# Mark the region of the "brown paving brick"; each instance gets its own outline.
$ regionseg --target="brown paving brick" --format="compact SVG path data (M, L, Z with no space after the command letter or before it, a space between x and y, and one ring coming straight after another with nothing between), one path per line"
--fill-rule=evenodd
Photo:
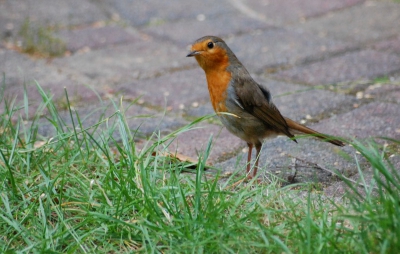
M361 43L379 40L379 39L388 37L398 35L399 31L398 25L400 22L400 4L389 1L365 1L364 4L358 5L339 11L333 12L317 18L306 20L306 23L298 23L293 25L296 29L307 31L317 35L344 41Z
M66 44L67 50L74 52L84 49L85 50L96 49L101 47L108 46L116 44L125 43L139 41L140 39L127 31L121 27L115 26L106 26L102 27L88 27L80 29L68 30L63 30L58 33L60 37Z
M330 84L345 81L377 77L387 75L400 69L400 57L392 54L370 50L364 50L355 52L347 53L343 55L325 60L283 71L276 74L275 77L313 85Z
M197 128L180 134L176 139L169 147L169 151L173 153L175 152L197 159L198 155L203 153L207 146L209 139L212 134L213 140L212 147L210 155L208 159L208 163L212 164L216 162L230 157L239 150L245 146L245 143L227 131L224 127L216 125L206 124L202 124L201 128Z
M303 20L311 17L318 16L334 11L349 7L364 2L364 0L342 0L334 1L312 0L290 0L270 1L248 0L245 1L246 5L256 12L269 24L280 25Z
M399 115L400 109L400 105L396 104L379 102L373 102L371 103L344 114L319 122L315 127L326 131L334 135L361 139L373 137L389 137L397 139L400 139L400 119Z
M155 78L144 80L139 80L128 83L120 84L110 87L113 93L119 94L125 97L131 97L135 98L141 95L141 102L153 105L170 110L177 111L194 107L209 101L209 96L204 72L199 67L194 69L174 72Z

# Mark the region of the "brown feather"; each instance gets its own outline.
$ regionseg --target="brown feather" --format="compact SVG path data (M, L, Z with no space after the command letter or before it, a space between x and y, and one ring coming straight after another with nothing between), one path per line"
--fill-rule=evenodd
M265 123L271 130L275 130L276 132L284 134L291 138L295 136L291 133L290 133L288 125L278 109L276 107L269 99L270 99L269 91L265 88L256 83L253 79L249 78L245 80L243 79L237 79L235 83L235 90L237 95L245 110Z
M329 135L323 134L316 131L298 123L286 117L284 117L289 127L289 129L296 133L298 133L309 134L328 142L338 146L344 146L345 144L341 141L336 139L332 139Z

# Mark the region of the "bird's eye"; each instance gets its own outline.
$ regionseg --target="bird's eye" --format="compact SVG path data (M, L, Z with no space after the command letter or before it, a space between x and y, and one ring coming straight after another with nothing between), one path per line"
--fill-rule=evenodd
M208 48L211 49L214 47L214 43L212 42L208 42L207 45Z

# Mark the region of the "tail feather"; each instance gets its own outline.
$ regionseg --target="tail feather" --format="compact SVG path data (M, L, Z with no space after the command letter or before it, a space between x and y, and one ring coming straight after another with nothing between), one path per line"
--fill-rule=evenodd
M318 132L305 126L298 123L288 118L284 117L288 125L289 129L295 133L299 134L298 133L310 134L325 141L333 144L338 146L342 146L346 145L341 141L336 139L334 139L328 135L321 133Z

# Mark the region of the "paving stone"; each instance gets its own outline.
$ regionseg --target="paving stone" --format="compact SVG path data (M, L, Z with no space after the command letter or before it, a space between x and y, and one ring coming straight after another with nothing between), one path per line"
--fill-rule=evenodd
M123 94L125 98L128 96L135 98L141 96L141 102L148 103L176 112L182 108L187 115L200 117L214 112L210 104L208 91L203 71L199 68L196 69L173 73L162 76L158 78L140 81L137 82L113 86L112 89L118 94ZM311 90L307 87L256 77L257 82L269 88L274 98L274 102L278 107L282 114L295 120L314 120L322 114L326 113L327 115L334 114L336 108L352 107L357 101L354 97L317 89Z
M29 82L34 79L40 79L44 74L54 75L52 76L56 81L58 77L54 72L54 68L45 64L44 60L36 60L32 59L25 55L19 53L15 51L7 49L0 49L0 72L5 74L5 83L7 87L16 85L25 81Z
M91 87L86 85L77 83L69 79L65 79L56 83L39 83L40 87L52 101L56 107L64 109L68 106L68 104L65 92L69 93L68 94L69 103L71 107L82 106L92 103L100 102L98 96L102 96L102 93L94 91ZM16 103L17 107L24 107L24 97L25 89L28 96L29 107L28 110L28 118L30 119L37 115L45 115L49 112L46 107L43 111L38 111L40 105L44 105L45 101L36 85L37 84L30 83L25 87L21 84L17 86L12 86L4 91L6 97L9 102L16 97ZM25 113L22 109L18 112L25 118ZM0 107L0 113L1 111L1 105Z
M399 115L400 109L400 105L396 104L379 102L373 102L371 103L344 114L332 118L317 124L315 127L328 132L334 135L342 136L351 138L364 139L376 137L388 137L398 139L400 139L400 119Z
M163 135L171 133L174 130L188 123L180 118L170 115L166 115L162 112L158 112L138 105L131 105L125 102L123 104L123 108L116 108L108 101L101 103L94 103L91 105L87 105L84 107L77 107L73 109L78 113L81 120L83 128L87 128L96 124L106 118L110 118L99 127L100 131L111 129L112 125L119 121L118 115L112 115L118 110L122 110L132 135L136 138L143 138L148 137L155 133L158 135ZM56 133L51 124L45 119L41 119L40 124L39 133L46 137L54 136ZM72 122L69 111L60 111L59 113L61 118L68 126L72 128ZM118 127L113 136L118 140L120 139L120 135ZM74 121L76 125L79 122L74 114Z
M159 77L145 80L137 80L132 82L120 84L110 87L111 91L114 93L135 98L141 96L141 102L153 105L170 110L177 111L197 106L201 104L209 101L209 96L206 79L203 70L196 68L195 69L179 71L166 74Z
M330 55L345 51L353 46L333 40L318 37L308 33L299 32L279 28L262 31L226 38L226 42L233 51L250 72L259 72L264 71L269 68L275 68L281 65L289 65L298 64L312 60L322 59Z
M397 3L386 1L367 1L363 4L359 5L339 11L330 13L326 15L313 19L305 20L307 22L293 25L298 29L311 32L314 34L345 41L362 43L365 42L378 40L382 38L386 38L391 36L398 35L399 31L400 15L400 5Z
M43 60L35 60L28 57L17 52L5 49L0 51L0 72L5 74L4 93L7 99L16 98L16 102L23 103L24 93L25 88L27 92L30 106L29 109L29 117L33 117L36 113L37 107L43 100L36 85L36 81L44 91L52 96L53 101L60 105L66 105L64 86L67 89L71 103L75 105L85 103L92 101L99 101L96 94L87 83L85 84L86 79L78 74L72 74L66 75L61 71L48 64ZM103 94L99 90L98 94Z
M221 15L204 19L204 20L191 19L187 20L185 19L174 22L165 23L148 27L143 30L146 33L173 41L182 46L187 46L197 39L203 36L208 35L224 36L234 34L253 31L259 29L272 28L265 23L248 17L240 13L228 13L230 14Z
M324 189L324 194L329 197L339 199L348 194L354 193L345 182L341 181L332 184ZM369 186L376 186L376 181L374 175L374 170L370 165L366 165L368 166L362 167L362 176L358 173L350 177L350 179L357 183L363 184L365 182ZM400 155L395 155L388 158L389 162L392 164L394 169L398 171L400 168ZM361 195L366 196L365 189L362 185L357 186L357 190ZM380 175L381 179L384 179L383 175ZM356 187L355 183L352 187Z
M328 197L333 198L339 199L347 195L348 194L354 193L345 182L341 181L336 181L338 182L334 182L330 185L325 188L324 189L324 195ZM355 182L351 184L355 187L360 194L365 196L365 188L361 185L359 185L356 183L363 184L364 180L367 185L367 186L371 186L371 184L374 178L373 177L372 169L370 168L366 168L365 170L364 168L362 175L363 175L363 179L360 178L360 174L356 174L350 177L350 179Z
M111 0L101 0L109 6L109 8L114 10L124 19L134 26L140 26L149 25L183 19L200 19L217 16L235 11L234 7L226 0L219 1L205 0L200 3L197 1L192 0L182 1L175 0L166 2L162 0L135 1L127 0L113 1Z
M273 97L273 100L282 114L297 121L314 121L334 115L338 110L342 110L346 108L352 109L357 100L355 97L318 89L310 89L309 87L272 80L253 75L256 81L269 89ZM202 80L204 75L201 70L197 74L196 69L193 70L170 74L165 80L170 80L173 75L176 82L166 83L162 86L160 82L166 76L159 77L157 81L153 79L148 80L144 83L140 83L141 85L142 94L148 94L152 96L142 96L144 102L149 102L164 107L165 103L165 98L167 98L167 108L175 111L184 105L184 112L188 115L198 117L214 113L210 103L206 84L206 80ZM136 92L138 85L131 84L126 88L129 90L122 89L116 86L119 91L126 95L133 94L135 98L141 94ZM188 77L192 80L196 80L194 87L190 88L191 85L187 85ZM167 92L169 96L164 96Z
M197 159L199 155L202 155L207 146L210 136L213 135L213 141L210 155L206 163L212 164L216 162L230 157L244 147L244 142L242 142L236 137L227 131L225 127L209 124L201 124L197 128L180 134L168 148L170 152L175 153L175 152Z
M309 126L321 132L363 139L376 136L400 138L399 97L396 80L400 80L400 58L399 41L400 5L389 1L341 0L333 1L311 0L298 1L227 1L172 1L152 0L146 1L74 0L66 2L61 0L0 1L0 38L7 40L15 36L26 17L30 17L32 24L64 29L61 33L73 55L69 57L43 60L33 59L14 51L5 43L0 43L0 73L6 72L5 90L7 98L17 95L17 106L23 106L23 82L28 86L30 109L34 111L41 100L33 80L37 80L44 89L52 94L62 118L70 127L72 122L63 97L66 86L73 108L79 112L85 128L117 111L104 97L122 95L129 100L143 94L141 106L123 101L129 128L136 139L146 139L155 132L161 137L189 123L179 115L194 117L213 113L209 100L204 74L194 61L185 57L188 51L185 46L206 33L224 37L228 44L252 73L265 74L254 78L271 90L275 102L283 114L297 120L322 120ZM331 182L337 179L324 169L337 170L356 178L354 156L365 166L365 161L349 145L341 148L312 139L299 139L299 145L283 136L267 141L261 156L262 176L268 176L267 171L287 179L292 173L294 162L297 172L296 181L301 182L308 181ZM194 157L205 148L211 133L215 135L209 163L215 163L225 171L230 172L236 168L245 172L246 144L219 125L205 122L199 125L207 127L182 133L169 148L182 154ZM390 84L374 85L359 90L373 102L353 110L353 104L358 104L354 97L321 90L298 91L307 88L304 83L317 85L390 75ZM42 117L39 133L48 137L55 134L52 125ZM128 22L127 27L113 26L103 21L121 19ZM274 78L293 80L304 85L274 81L265 78L278 71ZM116 120L115 116L101 125L99 131L106 129ZM101 104L93 89L104 99ZM120 135L117 129L113 136L118 140ZM166 105L169 111L158 110ZM270 25L285 26L279 29ZM5 112L2 104L0 113Z
M259 166L259 172L262 177L268 178L270 174L276 175L285 181L296 172L295 182L331 182L337 179L330 171L339 172L348 176L356 174L356 164L353 159L355 155L363 162L362 158L356 154L353 148L349 146L342 147L340 148L331 144L310 138L306 138L298 139L296 143L286 137L280 137L265 141L260 155ZM224 173L229 172L237 172L244 175L246 171L247 149L243 149L237 156L221 163L215 165L215 167L220 168ZM252 162L252 167L255 160L255 151L253 151ZM352 159L348 160L341 154L345 154Z
M390 39L386 39L378 42L372 45L372 49L388 52L399 54L400 54L400 36L397 36Z
M400 103L400 83L396 84L391 84L379 83L370 86L364 91L363 96L363 97L368 98L372 98L376 100L389 102L396 103Z
M391 76L390 74L390 77L391 82L400 82L400 71L395 73L394 72Z
M186 116L199 117L207 115L214 114L215 113L210 101L208 101L203 104L196 107L192 106L189 107L184 109L184 112Z
M56 59L52 62L58 67L67 72L71 71L76 72L78 71L91 80L95 80L98 85L113 85L118 83L122 83L130 81L134 79L152 77L179 68L185 65L190 64L185 56L186 49L177 47L167 42L157 42L150 38L129 44L118 45L84 53L72 55L73 56L60 59Z
M175 115L157 111L136 105L129 105L128 103L124 103L125 115L129 127L132 131L137 130L138 134L148 136L152 135L153 133L168 134L177 129L189 123Z
M400 69L400 57L387 53L370 50L364 50L355 52L348 53L319 62L317 62L287 70L282 71L276 74L275 77L313 85L327 84L331 84L339 82L361 79L369 79L387 75Z
M312 90L308 90L303 86L273 81L275 82L263 83L267 84L270 89L273 96L273 101L283 115L296 121L300 121L304 124L310 121L315 121L332 116L346 109L352 109L357 100L355 97L341 94L337 94L333 92L319 89Z
M87 27L80 29L69 30L65 30L59 31L58 35L66 44L67 50L73 53L79 50L85 50L96 49L101 47L124 43L134 43L135 41L139 41L138 37L131 33L121 27L115 26L106 26L102 27Z
M0 31L4 36L4 33L8 33L11 35L17 35L21 24L28 18L32 21L43 26L71 26L92 23L101 20L107 20L109 15L106 11L101 10L95 2L88 0L71 0L67 1L61 0L31 0L19 1L8 0L4 1L0 1Z
M364 0L344 0L334 1L312 0L287 0L273 1L265 0L261 1L257 0L246 0L245 3L254 12L256 12L258 17L268 23L280 26L289 23L302 21L307 18L324 15L329 12L336 11L364 2Z
M44 59L36 59L12 50L6 49L0 49L0 72L5 74L5 80L6 88L10 88L23 85L24 83L28 85L36 82L43 86L47 83L56 84L67 79L80 83L84 83L88 84L90 80L82 75L78 72L73 72L65 73L63 70L56 67L51 62Z

